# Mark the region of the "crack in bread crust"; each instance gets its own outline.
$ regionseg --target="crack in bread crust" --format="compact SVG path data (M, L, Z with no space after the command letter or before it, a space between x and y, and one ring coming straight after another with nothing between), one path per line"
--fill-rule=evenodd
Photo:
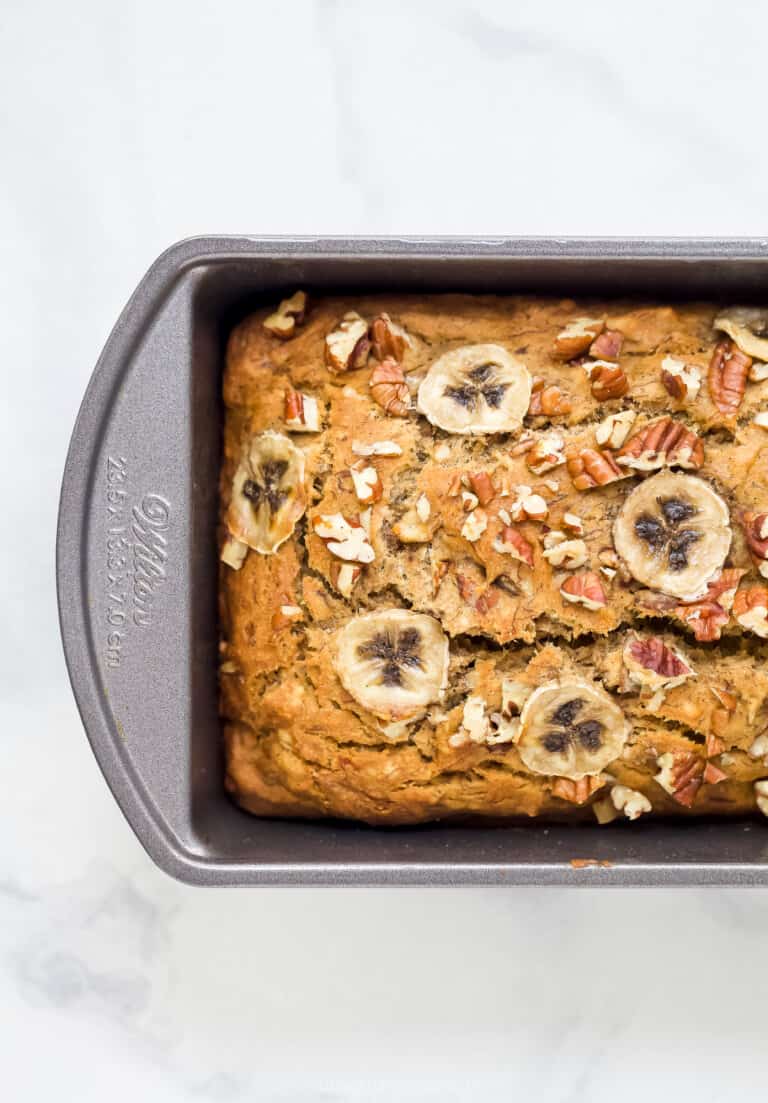
M648 474L640 471L592 490L576 491L563 463L537 475L517 445L559 435L564 449L595 448L595 432L606 415L624 410L636 413L630 436L668 413L703 441L704 462L693 474L709 483L729 506L733 538L726 566L744 570L744 585L761 583L738 522L740 512L768 510L768 436L752 419L768 401L768 383L749 383L736 417L723 417L703 387L690 405L673 401L661 382L660 361L670 355L699 368L704 378L717 337L711 328L717 307L705 304L650 305L633 303L453 295L316 300L290 340L281 341L262 330L266 309L241 322L229 339L224 386L226 417L221 482L221 542L236 466L250 436L268 430L285 433L284 396L287 385L318 399L321 431L291 435L305 455L310 506L289 540L271 557L249 552L240 571L221 564L220 595L223 669L220 679L228 790L242 806L263 815L335 816L388 824L444 819L593 818L590 806L609 790L605 787L581 807L552 794L555 778L529 772L512 741L495 746L455 740L469 695L483 697L489 715L501 709L504 678L530 686L570 673L601 685L629 716L633 729L625 753L607 769L614 782L645 793L657 815L740 814L754 809L753 781L768 776L768 766L749 756L749 747L768 725L768 643L729 617L718 640L700 645L686 622L665 609L645 607L642 587L611 567L599 575L607 602L596 610L565 600L559 587L575 572L551 565L544 553L546 529L567 532L566 515L579 518L588 569L599 573L613 547L612 524L627 493ZM525 363L531 376L566 393L572 409L565 415L527 417L521 433L462 437L435 428L413 408L405 417L388 416L372 399L368 383L373 364L335 376L324 367L324 338L350 308L369 321L385 312L406 330L413 343L403 359L412 394L434 360L460 346L496 342ZM333 632L351 617L391 606L437 617L451 643L447 693L419 719L398 729L375 718L342 687L333 668ZM357 441L396 441L402 454L363 460L378 471L385 493L372 508L371 541L377 555L344 596L336 558L312 528L320 515L358 516L363 509L349 473ZM568 323L579 316L598 318L625 335L620 361L630 385L626 397L598 404L581 363L560 363L551 356L552 341ZM627 679L620 653L630 633L661 636L689 657L696 677L668 691L660 704ZM725 748L716 757L728 779L702 786L692 808L683 807L654 780L660 755L679 752L701 755L715 736ZM546 517L511 522L532 548L532 567L494 546L521 485L545 500ZM410 517L421 494L429 501L431 532L426 542L402 543L393 528ZM487 473L498 493L485 506L472 506L472 476ZM468 512L484 512L487 527L474 542L463 533ZM281 606L296 607L301 616L277 628Z

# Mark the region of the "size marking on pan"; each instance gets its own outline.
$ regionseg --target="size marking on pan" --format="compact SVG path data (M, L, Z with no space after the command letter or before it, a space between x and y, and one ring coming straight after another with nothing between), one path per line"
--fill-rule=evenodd
M127 460L124 456L109 454L106 463L106 546L106 629L104 654L106 667L113 670L121 667L131 629L143 630L151 625L156 612L157 591L165 581L169 547L168 543L171 514L170 502L158 493L145 493L136 504L132 503Z

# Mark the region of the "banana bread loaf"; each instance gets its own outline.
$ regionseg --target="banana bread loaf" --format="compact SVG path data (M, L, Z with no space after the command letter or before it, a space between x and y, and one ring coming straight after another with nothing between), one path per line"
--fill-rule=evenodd
M748 307L451 295L312 300L299 291L273 311L261 310L238 326L229 339L224 385L226 415L221 483L221 700L229 791L243 808L262 815L349 818L385 825L460 818L636 819L644 815L768 812L768 411L768 311Z

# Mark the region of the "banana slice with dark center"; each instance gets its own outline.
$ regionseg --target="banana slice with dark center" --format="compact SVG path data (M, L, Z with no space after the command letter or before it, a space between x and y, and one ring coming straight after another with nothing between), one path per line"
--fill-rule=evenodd
M753 307L731 307L722 311L714 320L714 328L728 334L743 353L761 361L768 361L768 309Z
M449 653L448 641L437 620L430 616L400 609L388 609L358 616L347 622L336 634L334 665L342 685L363 707L381 719L396 721L410 720L421 716L429 705L440 697L447 684Z
M305 512L307 502L305 484L305 462L303 453L284 435L269 430L251 439L234 477L231 500L227 516L227 526L231 534L261 554L273 554L291 535L297 522Z
M684 601L698 600L706 593L708 583L719 574L729 551L732 537L727 504L703 479L686 474L663 471L638 485L627 497L615 521L613 533L616 550L635 579L652 589Z
M600 687L578 677L565 677L539 686L526 702L520 717L520 730L517 747L524 764L535 773L578 780L589 775L596 775L621 754L631 729L621 709Z
M520 428L529 406L532 385L530 375L524 365L513 357L501 346L493 344L481 344L456 349L443 355L430 368L418 389L418 408L434 426L455 434L487 434L513 432Z

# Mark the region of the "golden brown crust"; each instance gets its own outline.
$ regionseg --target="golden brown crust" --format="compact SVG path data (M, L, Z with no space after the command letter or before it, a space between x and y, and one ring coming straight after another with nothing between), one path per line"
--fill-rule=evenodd
M315 301L287 341L263 330L267 308L246 319L229 337L224 385L226 416L221 484L222 520L227 514L234 472L249 438L266 430L287 433L305 455L309 508L290 539L272 556L249 551L240 571L221 564L222 694L228 789L244 809L270 816L336 816L392 825L439 819L526 817L593 819L592 806L618 784L646 794L655 814L737 813L755 809L753 783L768 771L748 750L768 724L767 644L723 609L719 640L699 643L711 609L684 607L633 582L614 558L612 524L626 495L648 472L625 466L605 484L579 490L566 463L537 473L526 445L557 434L569 456L605 452L595 433L605 416L626 410L636 413L627 441L669 414L702 443L690 466L724 498L730 513L734 538L726 565L745 589L761 582L738 517L768 510L768 435L751 420L768 401L768 383L748 383L737 415L717 409L706 386L707 368L719 337L712 327L716 307L449 295ZM452 435L435 428L415 410L385 409L368 385L377 360L351 371L331 371L324 359L325 338L351 308L369 322L384 313L405 329L412 342L402 357L412 395L429 366L444 352L464 345L496 343L524 362L532 378L559 389L558 413L529 415L520 433L497 437ZM626 749L582 804L573 802L583 792L527 770L513 741L496 745L457 740L467 695L482 696L490 715L501 708L504 677L532 688L566 673L598 683L621 705L633 728ZM333 634L355 614L393 606L433 614L451 639L448 690L420 720L396 730L379 721L344 689L334 667ZM356 518L362 510L349 469L360 459L352 443L396 442L402 454L364 460L378 471L384 495L371 509L371 542L376 556L345 597L338 576L340 562L313 527L322 514ZM563 362L552 355L557 334L577 317L599 319L624 338L618 356L629 390L622 397L599 402L581 360ZM657 636L686 656L696 675L656 697L629 678L623 649L632 633ZM547 529L585 543L584 571L598 572L606 602L593 609L575 599L574 571L550 561ZM694 755L693 768L703 779L689 808L655 780L661 755ZM292 434L285 424L285 393L289 387L317 398L322 431ZM699 369L703 382L696 399L674 399L668 392L660 365L667 356ZM406 544L396 534L424 495L429 505L425 539ZM544 519L520 514L520 486L527 486L547 504ZM530 550L531 567L503 546L506 528ZM485 518L485 530L473 541L464 528L471 505ZM612 469L637 446L609 448Z

